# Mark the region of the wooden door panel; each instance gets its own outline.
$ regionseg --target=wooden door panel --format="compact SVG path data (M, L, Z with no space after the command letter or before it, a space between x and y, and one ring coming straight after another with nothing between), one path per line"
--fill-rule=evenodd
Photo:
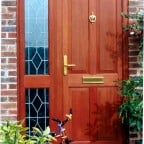
M72 73L87 73L88 71L88 57L89 57L88 53L89 49L88 42L88 18L88 0L71 0L71 11L68 12L70 13L69 16L71 17L70 22L70 26L71 26L70 30L71 36L71 44L69 50L70 55L69 56L69 61L72 63L76 64L76 67L72 68Z
M63 17L63 54L68 56L68 62L76 65L77 66L68 69L68 74L63 77L63 85L64 89L63 94L64 109L64 113L67 113L68 109L71 108L73 109L73 118L70 125L67 127L68 131L68 135L73 139L76 144L123 144L122 131L120 121L117 115L118 107L120 103L120 99L116 93L117 90L115 85L115 81L122 79L122 30L121 25L122 23L120 13L122 10L122 0L110 0L112 1L104 0L64 0L63 14L68 14ZM83 83L83 76L94 77L103 77L103 83ZM96 17L96 22L92 24L89 20L89 16L93 13ZM67 4L68 8L64 8Z
M105 72L109 73L116 72L117 64L117 44L116 46L117 38L117 6L116 8L117 2L118 1L112 0L110 2L106 0L100 0L99 3L99 12L97 15L97 21L99 21L98 25L97 26L98 31L97 34L97 38L98 44L97 42L98 56L98 61L97 59L98 65L97 63L99 73Z
M70 88L70 96L71 106L73 109L73 117L71 130L72 134L71 135L72 139L74 139L75 141L75 139L79 141L80 140L84 141L88 139L89 139L89 134L86 132L89 130L87 130L89 122L89 89L87 88ZM81 101L81 105L80 103Z
M69 24L68 28L69 28L68 34L69 32L69 37L67 40L69 41L68 52L69 63L73 63L76 64L76 67L70 69L69 73L114 73L118 71L117 68L118 63L120 55L120 51L117 50L120 48L120 39L118 30L117 29L119 21L120 23L120 18L117 18L118 14L119 16L120 11L118 11L116 5L120 4L121 3L113 0L110 2L106 1L108 0L97 1L99 2L94 1L90 1L84 0L73 0L68 3L71 5L71 9L69 9ZM91 11L95 11L96 19L96 23L92 24L88 20L90 13L91 15ZM88 4L92 3L93 2L93 10L89 10Z
M115 141L119 139L118 137L120 132L120 123L117 112L118 110L118 106L120 103L119 95L118 97L116 94L116 88L114 87L98 87L97 89L97 93L95 93L96 100L92 103L95 103L96 108L95 109L95 122L94 124L96 128L96 131L95 136L97 140L115 140Z
M112 86L113 87L95 87L79 88L81 87L75 88L70 88L69 91L69 106L73 108L73 119L71 123L70 132L69 134L72 139L78 143L89 143L94 143L98 144L102 142L107 144L111 144L115 141L116 143L117 139L120 143L122 139L120 135L121 128L120 127L120 121L117 114L117 108L120 102L120 98L116 95L116 88Z

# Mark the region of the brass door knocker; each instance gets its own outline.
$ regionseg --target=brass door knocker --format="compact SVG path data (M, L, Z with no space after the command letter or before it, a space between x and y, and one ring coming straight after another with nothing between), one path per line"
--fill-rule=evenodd
M89 17L89 21L93 24L95 21L96 23L96 14L95 16L93 11L92 13Z

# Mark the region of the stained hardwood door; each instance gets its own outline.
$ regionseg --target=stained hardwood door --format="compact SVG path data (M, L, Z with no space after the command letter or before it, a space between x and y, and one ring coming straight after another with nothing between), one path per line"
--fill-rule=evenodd
M74 64L77 66L71 67L67 67L68 71L67 74L63 75L63 105L64 113L68 112L69 108L73 108L73 119L70 126L67 127L69 132L69 136L76 142L73 143L80 144L88 143L99 144L120 144L124 143L122 133L122 128L121 123L117 115L118 107L121 101L119 96L116 94L117 90L116 86L114 81L121 80L123 75L123 68L122 33L122 19L120 15L121 11L123 11L123 1L121 0L64 0L62 6L63 6L62 17L62 26L63 30L62 35L62 51L61 55L67 55L69 65L70 64ZM89 16L93 14L96 16L96 20L93 24L89 20Z
M20 0L18 3L19 11L18 19L19 18L20 27L18 27L19 39L19 46L20 48L18 57L19 61L19 76L20 74L19 83L19 119L24 119L26 114L25 105L25 88L44 88L49 89L49 108L50 118L56 117L62 119L64 118L66 113L68 113L71 107L73 111L73 119L66 127L67 133L70 138L73 139L75 144L85 144L89 143L96 144L125 144L120 120L117 116L118 105L122 102L116 93L117 89L113 81L120 80L128 74L124 71L127 67L126 63L127 55L123 39L124 37L122 30L122 19L120 15L120 12L127 9L127 1L121 0L48 0L48 6L49 22L48 26L49 32L49 73L44 75L25 75L24 68L25 70L24 59L25 59L24 50L25 46L24 41L24 0ZM75 67L67 67L67 75L64 71L64 56L67 55L68 64L75 64ZM93 14L96 16L96 20L93 24L89 20L89 16ZM52 131L56 131L56 124L50 120L50 126Z

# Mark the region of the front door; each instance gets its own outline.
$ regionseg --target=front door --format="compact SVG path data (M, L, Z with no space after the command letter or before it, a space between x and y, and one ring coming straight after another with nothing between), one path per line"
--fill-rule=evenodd
M119 97L116 93L117 89L114 81L121 80L126 75L124 72L124 67L126 70L126 62L124 62L127 58L124 47L122 28L122 20L120 13L127 9L127 2L123 0L42 0L44 1L36 0L21 0L18 2L19 14L19 25L18 29L19 37L18 53L19 75L19 96L18 101L19 119L26 119L26 125L30 127L38 126L42 130L50 123L51 130L55 132L56 124L50 120L55 117L62 119L64 119L66 113L68 113L70 108L72 108L73 114L73 118L66 127L68 136L73 140L75 144L86 144L90 143L95 144L124 144L124 140L122 133L121 123L117 115L118 107L121 101Z
M122 19L120 14L123 10L123 0L110 0L112 1L104 0L63 0L63 3L57 2L58 7L56 8L61 10L57 15L57 19L60 20L58 30L60 30L59 37L61 41L61 46L56 47L62 50L58 50L57 55L58 64L60 64L58 71L58 74L63 83L63 89L59 97L61 97L63 106L63 114L67 113L71 107L73 111L73 118L71 124L67 127L68 135L73 139L76 144L85 144L89 143L98 144L121 144L123 143L121 123L117 115L118 107L121 101L117 94L117 89L115 85L115 81L122 79L123 73L123 59L122 30Z

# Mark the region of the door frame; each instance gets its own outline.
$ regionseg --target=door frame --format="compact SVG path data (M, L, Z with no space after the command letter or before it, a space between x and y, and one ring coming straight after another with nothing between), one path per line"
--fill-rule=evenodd
M64 1L62 2L58 0L49 0L49 34L50 58L50 62L51 68L50 73L53 77L53 82L51 86L50 96L51 95L52 96L50 99L50 117L56 117L63 118L65 114L64 115L64 110L63 95L63 89L64 85L63 78L63 50L65 41L63 39L63 33L67 32L66 31L63 27L63 23L65 23L63 16L64 12L65 13L62 8L67 6L67 4L66 0L62 0ZM24 92L25 94L24 87L25 87L24 80L24 50L23 52L24 44L24 0L17 0L17 11L16 15L17 21L17 98L18 120L24 119L25 115L25 107ZM128 36L127 34L124 30L122 33L122 45L123 45L122 49L123 53L122 57L123 57L122 63L123 67L122 74L123 79L127 79L128 77L128 45L127 47L128 40ZM128 8L128 0L123 0L122 2L123 12L127 12ZM126 19L122 18L123 23L126 24L129 22ZM57 106L59 112L55 111ZM53 124L52 122L52 126L53 128Z
M62 99L56 97L59 92L60 91L56 91L56 88L62 90L62 86L60 83L58 86L57 82L58 83L57 79L58 73L56 70L58 66L56 57L58 52L57 51L56 47L59 46L60 48L61 44L61 41L57 39L58 35L60 38L61 36L57 31L58 28L56 27L59 27L57 21L57 11L55 11L56 7L58 6L57 1L49 0L49 14L48 19L50 19L49 24L49 44L50 50L49 61L50 71L48 76L43 76L42 81L39 81L39 78L37 78L33 75L28 76L26 75L25 74L25 70L24 57L25 59L24 51L25 43L24 38L25 40L24 21L24 0L18 0L17 3L17 11L16 15L17 21L17 108L18 110L17 115L17 119L20 120L24 119L25 117L25 110L26 112L25 103L25 97L24 99L25 93L25 88L50 88L50 96L52 96L49 101L50 105L50 116L54 117L55 116L58 114L55 112L55 108L56 104L54 105L51 104L54 103L55 103L56 99L62 103ZM32 79L36 79L36 80L33 86L30 85ZM62 111L62 104L58 104L59 110ZM30 77L30 80L27 78ZM42 86L39 84L42 83ZM59 83L61 82L60 80Z

